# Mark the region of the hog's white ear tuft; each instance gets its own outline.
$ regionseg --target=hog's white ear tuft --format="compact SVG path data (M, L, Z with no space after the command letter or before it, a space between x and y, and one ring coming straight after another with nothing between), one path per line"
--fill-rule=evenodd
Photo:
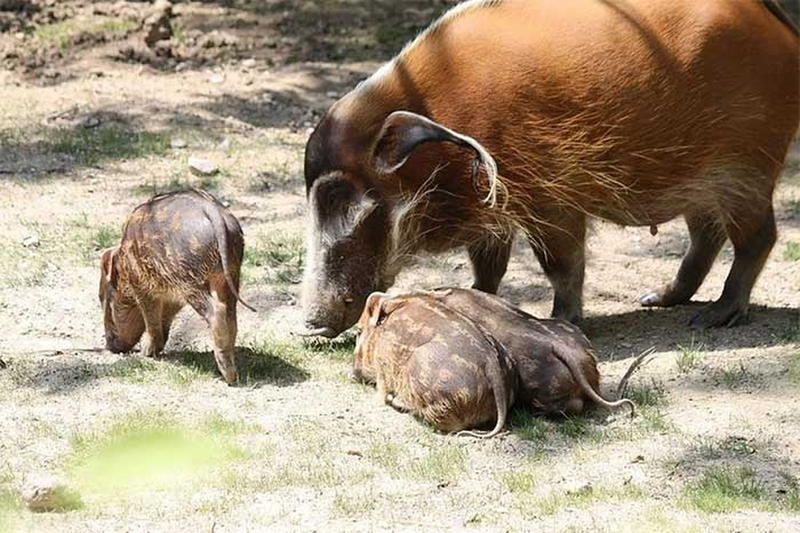
M431 142L447 142L472 149L476 155L472 168L472 182L477 186L480 168L483 165L489 184L489 191L483 201L493 207L496 203L498 172L496 161L484 146L472 137L459 133L421 115L405 111L396 111L387 117L378 136L373 153L375 169L382 174L390 174L400 169L407 161L414 149L423 144Z

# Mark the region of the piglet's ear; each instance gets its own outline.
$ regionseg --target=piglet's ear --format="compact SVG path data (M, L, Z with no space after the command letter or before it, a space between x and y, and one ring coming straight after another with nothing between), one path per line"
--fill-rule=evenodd
M115 247L109 248L104 250L101 255L101 264L102 272L106 279L106 280L111 287L117 288L118 272L116 261L119 248L118 246Z
M381 292L373 292L367 299L365 308L368 318L368 322L369 326L374 327L378 325L383 315L383 302L387 295Z
M391 174L402 167L416 148L423 144L433 142L447 142L472 149L476 154L472 164L472 180L476 187L481 165L485 168L490 186L490 193L484 201L494 203L496 194L496 183L498 175L496 162L486 148L473 138L456 132L421 115L405 111L396 111L387 117L378 135L373 155L375 169L382 174Z

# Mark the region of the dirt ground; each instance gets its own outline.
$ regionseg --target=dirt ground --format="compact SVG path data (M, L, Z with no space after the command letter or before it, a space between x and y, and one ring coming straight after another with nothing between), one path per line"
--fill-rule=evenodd
M508 433L487 442L444 436L383 405L372 389L347 381L353 334L331 341L303 341L289 334L300 323L299 280L302 271L305 204L301 157L308 133L326 108L453 2L412 0L205 1L174 3L170 38L146 46L148 2L0 1L0 429L0 531L40 532L429 531L799 531L800 519L800 155L794 147L776 195L780 237L752 296L751 321L739 328L697 332L685 326L697 305L664 310L641 310L637 296L673 278L688 238L681 220L660 226L658 233L595 222L589 243L584 330L597 348L608 393L637 354L652 347L656 358L633 379L630 395L641 405L636 417L600 411L565 421L540 420L515 412ZM103 352L103 326L97 295L99 250L115 243L128 212L155 192L189 186L205 188L225 201L244 226L247 247L242 293L260 312L240 311L238 344L243 384L228 388L216 373L206 324L188 309L179 314L164 356L156 360ZM499 294L538 316L547 316L553 292L529 249L520 241ZM465 251L423 258L399 280L400 287L469 286L471 275ZM32 513L18 496L42 472L57 475L75 492L60 512ZM695 300L703 303L717 297L733 258L727 246ZM213 160L220 168L218 175L197 177L187 170L190 155Z

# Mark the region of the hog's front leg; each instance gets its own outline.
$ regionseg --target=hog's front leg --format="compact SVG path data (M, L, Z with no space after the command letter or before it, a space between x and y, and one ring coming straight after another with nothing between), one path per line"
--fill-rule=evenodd
M145 322L145 333L141 342L141 355L147 357L154 357L162 351L166 342L163 331L162 323L163 309L163 302L157 299L147 296L137 297L137 302Z

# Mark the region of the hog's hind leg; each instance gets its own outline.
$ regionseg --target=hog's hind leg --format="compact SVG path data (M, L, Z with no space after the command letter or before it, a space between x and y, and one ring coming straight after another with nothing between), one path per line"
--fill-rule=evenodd
M688 302L700 286L713 265L715 259L726 240L726 235L724 229L716 216L710 213L696 213L685 216L691 239L690 246L683 259L675 280L661 289L644 295L640 299L641 305L646 306L668 307Z
M689 323L693 328L703 329L711 327L734 326L744 322L747 318L750 295L753 287L777 238L777 233L771 201L754 199L751 205L742 205L727 214L725 228L734 248L734 261L719 299L698 312Z
M236 383L238 376L235 355L235 343L237 335L237 326L236 299L224 280L220 277L210 283L210 293L191 299L190 304L200 315L204 317L212 332L215 359L219 370L225 380L229 384Z

